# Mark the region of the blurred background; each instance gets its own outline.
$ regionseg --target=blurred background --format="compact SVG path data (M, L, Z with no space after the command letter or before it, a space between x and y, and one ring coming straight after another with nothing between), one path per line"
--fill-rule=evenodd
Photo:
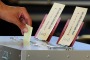
M84 20L85 23L82 29L79 34L80 37L84 39L84 37L81 36L87 36L89 39L86 40L89 40L90 38L90 35L89 37L90 31L90 8L89 10L90 6L90 0L2 0L5 4L13 6L19 6L26 7L26 8L28 12L32 18L33 24L33 29L34 27L33 31L33 35L32 33L33 37L36 32L45 14L49 14L47 13L49 12L51 8L53 3L56 2L65 4L66 6L61 15L61 19L62 17L60 24L59 24L57 29L54 34L54 36L59 36L68 18L69 19L70 19L73 13L76 6L84 7L88 8L88 11L86 16ZM18 36L16 35L21 36L22 35L18 27L10 23L6 22L2 20L0 20L0 36ZM83 39L78 40L80 41ZM86 41L88 43L90 43L90 42L88 42ZM85 42L84 40L83 41Z

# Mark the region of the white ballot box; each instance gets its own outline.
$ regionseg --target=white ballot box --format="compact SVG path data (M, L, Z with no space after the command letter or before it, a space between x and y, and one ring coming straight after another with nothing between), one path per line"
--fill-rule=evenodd
M21 36L0 36L0 60L90 60L90 45L78 42L75 42L74 46L73 47L68 49L68 47L65 47L57 45L56 43L58 39L58 37L53 36L50 41L51 42L47 43L46 42L35 39L33 36L31 37L30 46L26 48L24 48L22 44L23 40L23 37Z

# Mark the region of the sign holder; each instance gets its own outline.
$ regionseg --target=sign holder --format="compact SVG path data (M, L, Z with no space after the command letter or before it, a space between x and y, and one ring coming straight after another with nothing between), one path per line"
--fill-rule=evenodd
M81 30L84 24L84 22L82 22L82 23L79 28L79 29L74 38L71 44L69 44L71 45L67 47L72 47L74 45L75 41L77 38L77 37ZM67 20L67 21L63 29L61 34L60 35L59 40L58 38L57 45L58 43L64 34L64 33L66 30L70 21L71 20Z
M61 19L62 18L58 18L58 19L54 27L46 41L49 42L53 35L57 27L58 26ZM36 37L41 27L42 27L45 20L47 16L47 14L46 14L43 19L35 35L35 38L38 38Z

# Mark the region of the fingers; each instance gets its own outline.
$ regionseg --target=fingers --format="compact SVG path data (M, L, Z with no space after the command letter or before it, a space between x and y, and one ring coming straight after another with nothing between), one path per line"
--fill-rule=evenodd
M21 24L22 25L18 25L21 30L22 35L29 30L26 28L26 24L30 25L31 27L32 25L32 20L30 16L26 10L25 8L20 8L23 10L20 11L19 20ZM25 27L23 28L22 22L23 23Z
M27 9L20 7L22 8L18 7L20 8L18 12L19 12L18 17L16 17L14 16L15 21L14 19L15 22L13 23L15 24L20 28L22 35L26 32L28 32L28 28L26 26L27 23L28 25L32 26L32 20L30 16L26 10Z
M25 8L21 8L24 9L22 11L22 15L21 13L22 17L22 19L23 17L25 21L28 25L32 26L32 20L30 16L26 10Z
M24 34L24 33L28 32L28 28L27 28L25 23L23 23L17 18L15 20L16 22L15 23L20 29L23 36Z

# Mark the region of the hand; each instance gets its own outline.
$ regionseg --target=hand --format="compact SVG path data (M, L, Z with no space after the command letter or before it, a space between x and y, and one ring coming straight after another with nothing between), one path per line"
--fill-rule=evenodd
M20 29L22 33L23 35L23 33L28 31L26 27L26 23L27 24L31 26L32 25L32 21L31 18L28 13L24 7L20 7L8 6L4 4L2 5L4 6L0 6L0 18L6 21L14 24L18 26Z

